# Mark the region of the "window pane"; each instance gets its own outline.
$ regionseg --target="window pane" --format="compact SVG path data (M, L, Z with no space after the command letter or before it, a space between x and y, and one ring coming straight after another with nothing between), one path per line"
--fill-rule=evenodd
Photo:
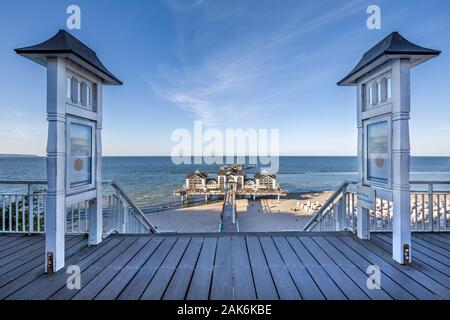
M90 106L88 107L92 106L91 99L92 99L91 96L92 98L91 89L92 91L91 86L87 86L87 96L86 98L87 106Z
M378 83L377 86L377 93L379 103L381 101L382 101L381 85L381 83Z
M71 79L72 78L66 77L66 97L67 99L71 99L72 97L71 93L72 85Z
M377 105L378 103L378 84L376 83L375 82L372 86L372 97L371 104L373 105Z
M91 184L92 182L92 127L73 123L70 126L70 145L69 164L68 169L69 175L68 177L71 188Z
M77 98L75 102L77 103L81 102L81 85L80 81L77 81L76 89L77 91Z
M80 101L82 106L87 106L87 84L83 82L81 82L81 97Z
M387 80L388 79L384 78L380 81L380 89L381 87L380 94L380 100L381 102L385 102L387 99Z
M390 77L388 80L387 78L387 97L389 100L392 96L392 81Z
M364 83L361 87L361 98L362 106L363 110L366 110L367 101L366 94L366 86Z
M387 121L371 124L367 126L367 176L368 180L386 183L388 180L389 174L388 170L389 156L389 145L388 141L389 137L389 130Z

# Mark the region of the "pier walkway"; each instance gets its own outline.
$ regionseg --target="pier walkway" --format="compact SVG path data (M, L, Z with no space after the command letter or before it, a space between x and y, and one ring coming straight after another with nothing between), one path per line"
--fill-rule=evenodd
M224 204L221 216L221 232L239 232L238 224L237 219L233 220L234 211L236 210L235 205L235 196L230 192L229 191L226 195Z
M68 236L66 242L66 266L75 265L81 269L81 289L69 290L66 285L68 276L65 269L51 275L44 273L43 259L44 251L44 236L7 234L0 235L0 299L226 299L450 299L450 233L413 233L414 260L410 266L399 265L391 257L391 233L373 233L371 241L363 241L348 233L247 233L128 235L112 235L106 238L101 245L88 247L85 236ZM367 287L367 268L374 265L379 266L381 273L381 289L371 289Z

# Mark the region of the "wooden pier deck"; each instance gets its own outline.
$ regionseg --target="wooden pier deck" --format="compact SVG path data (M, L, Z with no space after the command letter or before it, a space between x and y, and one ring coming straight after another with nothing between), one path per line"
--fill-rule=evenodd
M201 234L130 236L109 236L100 246L88 247L85 236L68 236L66 242L67 265L78 265L81 270L81 290L69 290L66 285L68 275L65 270L52 275L45 274L43 265L44 239L43 235L0 235L0 299L225 299L436 299L450 299L450 233L414 233L412 247L414 260L411 266L401 266L392 260L390 250L391 235L387 233L374 234L371 241L362 241L352 235L340 233L299 233L223 234ZM377 265L381 270L381 289L368 289L366 270L371 265Z
M239 232L237 222L233 224L233 204L231 203L225 203L223 210L221 214L221 232L229 232L227 233L234 232Z

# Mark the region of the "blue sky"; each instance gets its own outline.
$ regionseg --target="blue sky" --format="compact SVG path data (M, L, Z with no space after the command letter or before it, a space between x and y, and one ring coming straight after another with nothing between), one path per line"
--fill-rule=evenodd
M442 55L412 70L412 105L411 136L412 152L416 155L450 155L450 1L375 1L353 0L344 1L258 0L166 0L140 1L96 0L82 1L42 0L38 6L34 1L2 1L0 15L0 153L23 153L44 155L46 146L46 113L45 68L15 54L12 49L41 42L65 27L67 6L74 3L81 7L82 29L70 32L96 51L103 63L125 83L123 87L106 87L104 91L104 114L103 149L105 155L169 155L173 144L170 140L171 132L179 127L193 130L193 120L202 120L212 128L280 128L280 154L285 155L356 155L356 122L355 89L351 87L337 87L336 83L355 65L363 53L392 31L398 31L408 39L421 45L444 51ZM366 26L366 8L371 4L378 4L382 11L382 30L368 30Z

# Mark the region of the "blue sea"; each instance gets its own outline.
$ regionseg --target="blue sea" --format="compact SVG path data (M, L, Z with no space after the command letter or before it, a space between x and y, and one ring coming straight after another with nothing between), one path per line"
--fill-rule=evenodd
M215 175L218 169L218 165L177 165L173 164L170 157L103 157L103 180L116 180L129 195L141 208L156 208L167 205L172 205L180 200L172 195L172 190L183 185L186 173L197 169ZM356 157L280 157L280 168L278 174L279 185L292 193L299 192L332 190L345 180L356 180L357 174L357 162ZM41 157L0 157L0 179L46 179L46 159ZM450 157L413 157L411 163L411 180L450 180ZM15 191L12 186L0 186L0 191ZM258 167L246 170L247 175L251 176L258 171Z

